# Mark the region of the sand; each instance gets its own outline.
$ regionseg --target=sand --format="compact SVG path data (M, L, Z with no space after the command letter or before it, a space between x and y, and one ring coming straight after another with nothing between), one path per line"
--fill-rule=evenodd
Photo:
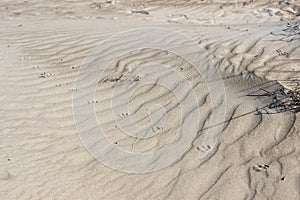
M295 89L300 69L300 7L298 1L228 1L224 0L200 1L140 1L48 1L26 0L22 1L2 0L0 4L0 108L0 199L175 199L273 199L300 200L300 132L299 113L269 108L273 100L268 92ZM101 66L106 62L105 69Z

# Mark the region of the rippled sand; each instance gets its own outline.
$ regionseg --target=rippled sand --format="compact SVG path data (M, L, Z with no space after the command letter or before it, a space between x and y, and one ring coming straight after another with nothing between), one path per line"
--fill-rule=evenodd
M261 109L274 101L266 93L295 87L295 83L289 80L299 79L300 63L300 9L298 1L228 1L224 0L202 1L105 1L57 1L43 2L34 0L20 1L5 0L0 2L0 108L0 199L188 199L296 199L300 199L300 132L299 113L281 112L271 108ZM210 55L201 60L206 64L212 59L219 70L224 82L226 101L220 101L218 107L212 107L205 81L190 64L172 53L143 49L117 58L99 79L94 98L84 103L95 106L96 115L108 139L115 145L131 153L139 153L157 150L171 142L180 127L198 125L198 130L185 153L172 165L154 172L136 174L118 171L106 166L93 157L85 148L78 135L73 116L73 96L78 90L75 83L79 71L88 55L104 40L122 31L144 27L155 27L173 30L187 35ZM130 117L140 126L147 126L150 121L148 108L159 104L167 110L166 120L162 124L156 123L146 129L159 134L150 138L140 139L124 134L116 123ZM154 62L163 65L168 65L174 72L182 74L183 80L174 81L174 90L161 86L158 82L138 88L144 77L151 76L158 80L167 80L168 74L158 70L149 73L139 69L139 65ZM197 109L201 114L197 123L188 117L190 112L180 110L182 105L190 105L191 101L178 101L174 93L179 93L184 81L189 81L199 101ZM116 109L115 117L110 111L123 105L121 97L114 97L114 108L110 105L114 87L124 88L124 94L130 94L129 113ZM216 126L222 128L219 137L209 139L217 144L210 146L203 145L209 130ZM225 120L220 124L209 124L213 113L218 111L223 105L226 109ZM133 43L122 45L111 42L107 52L113 57L119 49L131 51ZM161 37L162 41L171 46L175 41ZM181 118L187 119L183 124ZM183 131L188 134L189 128ZM204 153L205 157L198 156Z

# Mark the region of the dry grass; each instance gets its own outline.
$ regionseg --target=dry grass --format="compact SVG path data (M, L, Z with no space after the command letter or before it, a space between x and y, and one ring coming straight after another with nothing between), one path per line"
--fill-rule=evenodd
M289 90L281 88L273 92L270 92L262 88L260 89L262 90L268 94L272 99L272 103L269 104L267 108L276 109L277 112L284 112L288 111L293 112L295 113L300 112L300 82L296 80L294 80L290 81L294 84L294 88L293 90Z

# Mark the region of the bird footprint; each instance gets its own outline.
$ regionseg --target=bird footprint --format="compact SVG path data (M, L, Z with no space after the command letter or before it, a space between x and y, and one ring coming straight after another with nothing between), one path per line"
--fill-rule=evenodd
M202 152L206 152L211 150L211 149L210 145L203 145L205 146L197 147L197 151L198 150Z
M121 113L119 114L118 115L118 116L123 117L128 116L130 114L128 113Z

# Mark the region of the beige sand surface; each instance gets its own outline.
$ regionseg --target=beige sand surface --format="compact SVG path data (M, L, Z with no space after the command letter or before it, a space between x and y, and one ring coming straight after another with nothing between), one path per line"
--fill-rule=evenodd
M234 200L245 199L300 200L300 132L299 113L287 112L278 112L274 109L261 110L259 114L256 110L271 103L272 97L250 95L267 94L261 88L272 92L281 88L294 89L296 83L289 80L300 78L300 1L256 1L198 0L184 1L143 0L121 1L77 1L1 0L0 5L0 150L0 199L129 199L227 199ZM176 31L187 35L206 51L210 57L203 56L203 63L213 61L220 72L225 88L226 100L213 109L205 81L191 65L172 53L147 49L141 49L117 58L99 79L94 99L84 102L95 106L96 116L108 139L117 146L129 152L140 153L157 150L171 142L181 127L192 127L199 122L197 131L187 150L175 163L158 171L137 174L122 172L104 165L86 150L78 134L74 121L73 98L78 89L75 83L79 70L84 67L84 60L100 42L122 31L144 27L158 27ZM159 104L168 111L164 122L155 124L146 130L160 133L150 138L140 139L124 134L117 124L129 116L141 127L147 127L151 119L148 108ZM163 87L158 82L138 88L144 77L151 76L158 80L168 80L165 72L159 70L147 71L139 70L139 65L152 63L169 66L183 76L183 80L170 79L175 89ZM190 118L190 112L180 110L182 105L192 105L193 101L178 101L174 93L180 93L185 81L189 81L199 101L197 109L201 114L198 122ZM208 131L215 126L209 123L215 112L220 112L222 105L227 109L218 137L209 136ZM113 97L115 104L111 107L113 87L134 88L123 92L131 95L128 114L121 112L123 103L122 96ZM133 43L121 45L112 42L105 53L113 57L117 55L119 48L131 52ZM162 36L161 40L170 46L177 42ZM213 145L208 147L202 144L208 138ZM111 109L117 109L116 117L111 114ZM82 77L89 85L89 77ZM189 128L184 129L185 134L189 134Z

